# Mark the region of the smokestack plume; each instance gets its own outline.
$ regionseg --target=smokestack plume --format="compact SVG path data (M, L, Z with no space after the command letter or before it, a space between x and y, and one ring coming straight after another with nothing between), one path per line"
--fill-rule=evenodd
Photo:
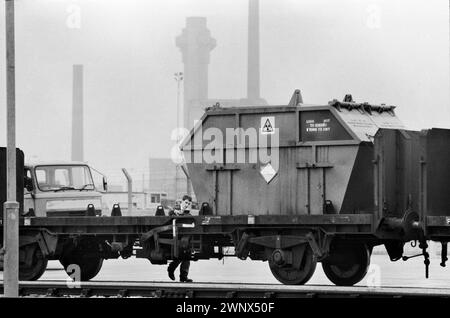
M73 80L72 113L72 148L71 159L74 161L84 161L84 153L83 130L83 65L73 65Z
M256 100L260 99L260 82L259 59L260 59L259 52L259 0L249 0L248 31L248 63L247 86L247 98L250 100Z

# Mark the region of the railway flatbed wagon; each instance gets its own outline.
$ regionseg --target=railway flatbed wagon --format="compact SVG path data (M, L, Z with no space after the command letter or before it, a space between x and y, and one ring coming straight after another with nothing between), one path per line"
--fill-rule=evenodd
M82 280L92 279L99 271L105 259L136 257L149 259L152 264L164 264L173 259L196 260L225 257L225 248L234 247L234 256L243 259L267 261L274 276L283 284L305 284L314 273L318 261L327 276L336 285L352 285L362 280L367 272L373 247L384 244L391 261L403 258L403 247L406 242L417 240L428 267L427 239L442 242L442 264L446 261L446 244L450 237L450 170L450 130L434 129L419 131L407 131L395 115L393 106L354 103L349 95L341 102L335 100L326 105L303 105L297 91L287 106L210 108L181 145L196 196L201 205L199 215L190 216L100 217L87 216L65 217L22 217L20 221L20 275L22 280L37 280L45 270L48 260L59 260L71 277Z
M371 215L333 215L309 217L303 216L289 216L251 215L229 216L200 215L171 217L167 216L131 217L25 217L20 220L20 244L22 259L20 273L22 281L38 279L45 270L48 260L59 260L70 276L77 278L74 265L79 266L80 279L84 281L93 278L99 272L104 259L127 258L132 256L149 259L153 264L167 264L167 261L176 258L186 258L195 260L225 257L223 251L225 247L234 247L236 256L244 259L249 255L252 259L267 260L264 246L278 246L282 250L293 245L310 246L304 253L321 254L327 241L327 233L338 233L351 236L357 235L369 237L373 225ZM302 266L310 273L316 262ZM248 249L248 243L259 244L260 249ZM291 236L277 234L291 232ZM208 212L204 205L202 212Z
M384 245L392 262L401 259L405 242L417 240L423 252L427 273L429 262L426 240L430 239L442 242L442 264L446 259L446 243L449 238L450 203L448 193L450 186L450 130L440 129L409 132L396 116L393 106L354 102L350 94L342 102L334 100L325 105L307 105L302 102L300 91L295 91L288 105L281 106L209 108L183 143L182 148L187 166L198 201L208 203L214 215L227 216L249 215L256 216L271 216L273 220L286 217L297 217L312 221L309 228L280 228L272 231L254 230L243 231L235 239L239 247L253 259L267 260L275 277L284 284L303 284L311 277L316 262L320 261L327 277L337 285L352 285L360 281L367 272L372 248L376 245ZM341 233L314 222L331 216L347 218L352 229L347 233ZM366 227L357 225L358 216L367 220Z

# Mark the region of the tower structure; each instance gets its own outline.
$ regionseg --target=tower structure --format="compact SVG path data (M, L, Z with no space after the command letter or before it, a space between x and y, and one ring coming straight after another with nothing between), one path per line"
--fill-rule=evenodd
M73 75L72 108L72 144L71 159L74 161L84 161L84 151L83 116L83 65L73 65Z
M210 36L210 32L207 28L205 17L188 17L186 20L186 26L183 30L181 35L176 38L176 45L181 50L184 67L184 126L189 129L193 124L194 120L200 118L204 111L199 101L208 99L208 68L210 60L210 52L216 47L216 40Z
M248 23L248 50L247 79L247 100L260 100L260 70L259 33L259 0L249 0Z

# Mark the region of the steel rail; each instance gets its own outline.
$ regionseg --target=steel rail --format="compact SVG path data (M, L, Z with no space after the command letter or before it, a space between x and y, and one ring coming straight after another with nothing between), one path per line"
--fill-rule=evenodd
M440 288L381 287L357 287L321 286L315 285L293 286L267 284L206 283L135 282L76 282L54 281L36 281L32 282L19 282L19 296L74 297L143 297L166 298L338 298L420 298L427 297L450 298L450 289ZM0 281L0 293L3 293L3 281Z

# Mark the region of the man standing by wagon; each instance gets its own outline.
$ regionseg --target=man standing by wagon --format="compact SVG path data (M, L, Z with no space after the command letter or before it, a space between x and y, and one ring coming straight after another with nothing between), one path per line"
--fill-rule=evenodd
M168 275L171 280L175 280L174 272L177 267L181 264L180 269L180 282L192 282L192 279L188 278L189 269L190 265L190 261L188 260L175 259L169 264L168 269ZM190 211L192 203L192 198L188 195L184 195L181 202L179 206L175 206L174 209L169 211L169 216L175 216L190 215Z

